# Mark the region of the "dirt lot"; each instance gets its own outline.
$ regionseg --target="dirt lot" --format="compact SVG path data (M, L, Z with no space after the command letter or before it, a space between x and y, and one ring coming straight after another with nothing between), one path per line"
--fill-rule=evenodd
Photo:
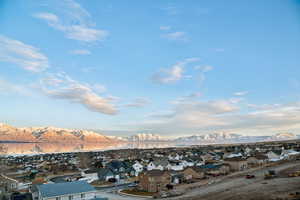
M233 177L235 178L229 178L217 183L210 185L203 186L199 188L191 190L187 192L183 196L169 199L188 200L268 200L291 199L289 193L300 192L300 177L287 178L286 173L288 172L300 168L300 162L299 161L284 164L270 168L275 170L279 173L279 177L274 179L264 180L264 175L267 171L267 169L260 169L256 171L251 173L257 177L253 179L247 179L243 176Z

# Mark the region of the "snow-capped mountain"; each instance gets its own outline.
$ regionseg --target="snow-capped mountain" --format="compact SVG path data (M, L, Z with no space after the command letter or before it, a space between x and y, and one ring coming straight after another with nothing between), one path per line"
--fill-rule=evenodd
M298 136L292 133L279 133L269 138L272 140L290 140L299 138Z
M17 128L4 124L0 124L0 141L28 142L38 142L61 143L82 143L86 142L90 143L105 142L113 142L118 140L110 138L95 132L83 130L79 130L65 129L53 127L39 127L21 128Z
M229 133L221 132L219 133L215 133L200 135L195 135L183 137L180 137L174 140L177 142L213 142L219 142L238 139L242 137L241 135Z
M167 141L168 139L159 135L155 134L139 133L141 134L137 134L126 138L127 141L130 142L160 142Z

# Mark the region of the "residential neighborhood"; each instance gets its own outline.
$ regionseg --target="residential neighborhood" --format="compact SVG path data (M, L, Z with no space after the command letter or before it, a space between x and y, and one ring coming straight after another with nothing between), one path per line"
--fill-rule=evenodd
M153 197L157 198L179 196L191 189L216 182L236 174L249 172L250 177L251 170L262 169L287 163L298 162L300 158L300 142L296 141L290 142L276 142L222 145L208 145L184 147L141 149L133 149L113 150L97 152L77 152L50 154L7 156L1 157L1 165L0 188L2 199L23 200L77 200L81 199L88 200L110 199L105 194L104 190L117 196L132 196L136 198Z

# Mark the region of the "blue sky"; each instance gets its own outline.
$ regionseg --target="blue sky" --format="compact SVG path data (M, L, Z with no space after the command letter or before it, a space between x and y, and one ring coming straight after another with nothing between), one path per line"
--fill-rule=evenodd
M27 126L54 126L67 128L96 129L103 130L106 134L126 135L138 132L158 133L162 135L171 136L198 134L221 131L250 135L263 135L281 132L300 133L300 1L292 0L217 1L177 0L144 1L89 0L19 1L0 0L0 121L20 127Z

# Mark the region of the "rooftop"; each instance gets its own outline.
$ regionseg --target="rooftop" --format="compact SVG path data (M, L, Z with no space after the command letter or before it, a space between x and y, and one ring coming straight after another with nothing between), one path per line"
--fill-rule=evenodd
M83 193L88 192L95 191L95 188L91 186L91 185L84 181L77 181L75 182L58 183L54 184L47 184L37 185L37 189L41 192L41 196L44 197L52 197L66 195L70 194Z

